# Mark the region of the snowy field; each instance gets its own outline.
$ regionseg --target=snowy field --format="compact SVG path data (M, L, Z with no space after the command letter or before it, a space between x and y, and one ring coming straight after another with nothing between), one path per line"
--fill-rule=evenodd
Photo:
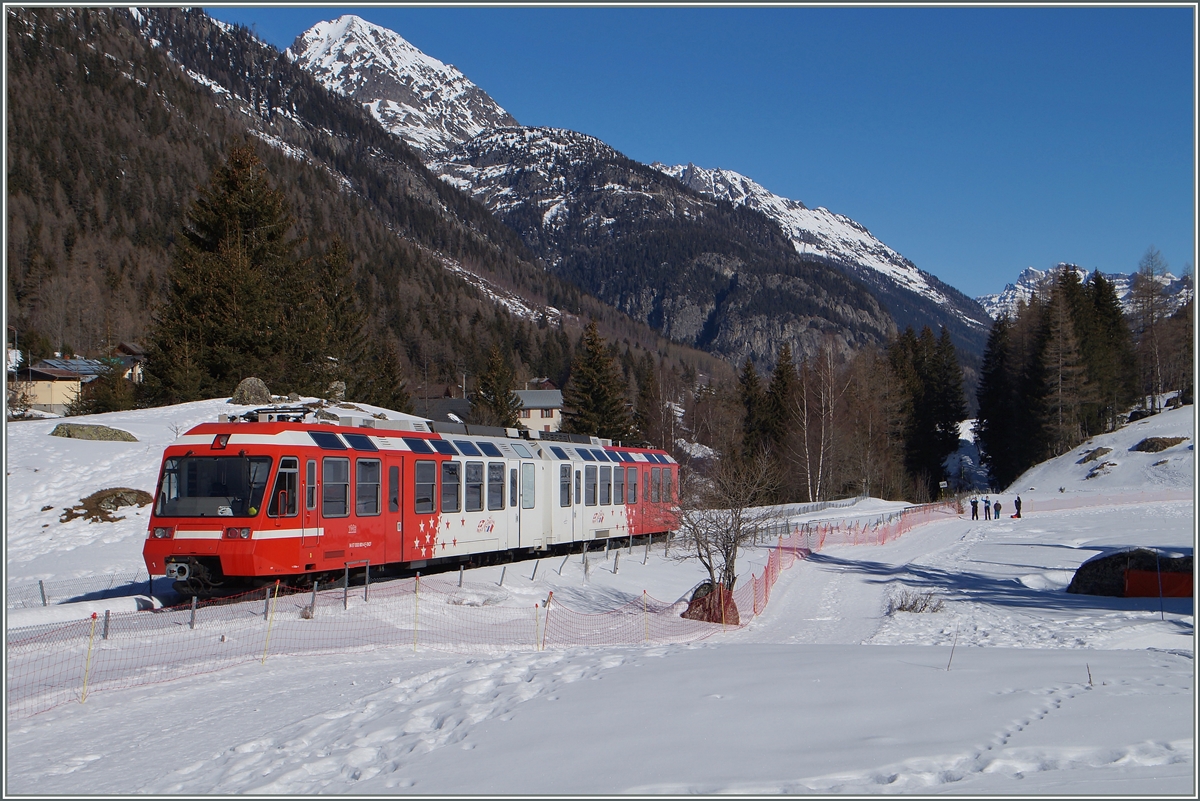
M1187 407L1128 426L1028 472L1002 497L1002 519L973 522L963 515L924 525L883 546L828 547L782 573L765 611L746 625L688 644L457 653L398 647L338 655L280 656L167 683L91 694L37 715L7 719L5 781L8 795L315 793L378 794L679 793L1196 795L1193 603L1187 599L1120 599L1065 594L1074 568L1097 553L1132 546L1157 547L1165 554L1191 553L1195 538L1193 408ZM139 443L91 442L48 437L57 420L7 424L6 577L9 587L139 570L148 510L120 509L117 523L58 522L63 510L97 489L124 486L152 491L162 447L180 430L231 408L220 400L162 409L97 416L90 420L131 431ZM468 571L465 578L512 606L531 604L550 592L578 611L603 611L643 595L675 601L704 577L698 565L668 560L660 546L623 552L617 572L601 554L586 579L579 558L543 560L532 580L533 561L510 565L502 588L500 566ZM908 589L944 602L937 613L888 612L889 602ZM853 519L896 509L898 505L869 499L853 507L795 519ZM1161 453L1133 453L1129 448L1147 436L1183 436L1188 440ZM74 606L8 613L8 626L29 624L39 614L64 614ZM740 574L761 573L764 549L750 552ZM1078 465L1086 450L1110 447L1102 458ZM1024 502L1023 519L1009 518L1017 491Z

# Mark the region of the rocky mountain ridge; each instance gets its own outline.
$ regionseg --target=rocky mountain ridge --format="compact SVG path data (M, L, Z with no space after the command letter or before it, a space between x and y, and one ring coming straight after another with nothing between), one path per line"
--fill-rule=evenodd
M1020 273L1016 282L1007 284L1002 292L980 296L976 299L994 320L1004 315L1015 317L1020 303L1028 303L1035 293L1052 278L1055 273L1065 267L1073 269L1083 281L1092 272L1074 264L1060 263L1050 270L1044 270L1028 267ZM1191 276L1177 277L1168 272L1157 279L1164 289L1167 313L1174 313L1191 299L1195 293ZM1125 313L1130 314L1133 310L1133 275L1124 273L1101 273L1111 283Z

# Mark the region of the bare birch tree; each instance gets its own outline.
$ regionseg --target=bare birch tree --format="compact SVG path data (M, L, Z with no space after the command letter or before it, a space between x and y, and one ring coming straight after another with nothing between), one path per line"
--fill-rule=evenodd
M756 457L743 460L726 454L714 463L706 476L689 470L681 478L678 541L682 545L678 559L698 559L708 572L712 586L723 585L732 591L737 579L737 561L740 554L778 518L778 511L761 505L769 502L777 488L778 474L774 460L763 453Z

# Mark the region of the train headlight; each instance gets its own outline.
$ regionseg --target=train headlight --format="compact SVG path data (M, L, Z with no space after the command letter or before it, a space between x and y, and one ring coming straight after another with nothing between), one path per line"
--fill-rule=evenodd
M241 528L240 531L240 537L243 539L248 539L250 535L250 528Z
M173 531L171 527L155 527L152 531L153 538L160 539L171 538Z
M225 533L225 537L229 539L249 539L251 528L235 528L231 527L226 529Z

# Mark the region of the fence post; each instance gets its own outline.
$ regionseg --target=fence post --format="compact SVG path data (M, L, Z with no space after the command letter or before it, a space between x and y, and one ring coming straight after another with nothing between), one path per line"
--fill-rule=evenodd
M545 606L547 611L546 617L544 623L542 635L542 642L541 649L545 650L545 644L548 632L548 627L550 608L553 595L553 591L551 589L545 602Z
M319 581L314 579L312 594L311 609L312 618L315 618L317 596Z
M460 568L458 582L458 587L461 588L463 583L463 577L464 567L460 562Z
M94 635L97 619L97 613L93 612L91 616L92 623L88 646L87 655L85 663L85 671L83 681L83 687L80 702L83 703L86 701L88 680L90 669L90 660Z
M535 563L531 577L531 582L536 580L536 574L540 563L540 559L535 559Z
M537 652L540 638L540 619L539 604L535 602L534 606L535 614L535 629L534 648Z
M268 624L264 644L264 651L261 663L265 665L268 652L270 635L273 621L274 604L271 604L270 614L267 619ZM277 579L274 586L275 594L275 598L277 599L280 584L280 580ZM268 597L270 597L270 588L268 588Z
M756 617L758 613L757 602L757 582L756 577L752 574L751 578L752 582L752 607L753 613Z
M43 607L47 606L47 599L44 587L44 583L43 580L39 580L38 583L42 601Z
M267 620L269 615L269 610L271 595L271 587L269 586L265 588L264 603L264 620Z
M499 582L499 586L503 586L504 579L506 574L506 564L502 568L502 573Z
M648 537L645 546L645 552L644 556L643 565L648 564L648 558L650 550L651 538Z
M615 553L614 560L613 574L617 574L619 567L619 560L620 552L619 550Z
M643 590L643 602L644 614L645 630L644 641L649 641L648 605L648 600L647 591Z
M418 634L419 584L420 573L418 571L415 576L414 595L414 605L413 646L414 654L417 650Z
M197 604L197 597L193 594L191 601L191 612L190 621L189 625L190 629L194 630L196 616Z
M368 559L365 566L364 587L364 603L368 602L369 585L370 581L369 572L370 564Z
M344 580L344 594L343 601L344 611L348 609L348 597L349 575L349 567L347 563L345 567Z

